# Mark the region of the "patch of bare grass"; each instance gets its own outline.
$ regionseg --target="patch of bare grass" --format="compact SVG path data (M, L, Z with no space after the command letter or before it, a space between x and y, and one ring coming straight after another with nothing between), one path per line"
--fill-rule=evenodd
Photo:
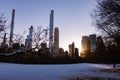
M87 77L83 76L77 77L73 76L75 77L69 77L64 80L120 80L120 79L112 78L108 78L96 77Z

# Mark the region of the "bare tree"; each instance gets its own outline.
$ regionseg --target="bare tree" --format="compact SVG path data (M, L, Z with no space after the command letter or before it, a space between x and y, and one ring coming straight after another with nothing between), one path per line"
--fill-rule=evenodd
M120 0L98 0L97 5L97 7L95 8L93 13L92 14L93 22L96 26L98 29L98 30L102 31L102 35L103 33L105 37L108 41L112 41L111 40L118 46L114 49L113 48L113 52L110 48L109 50L111 51L109 52L112 56L112 60L113 62L116 60L114 59L118 60L120 58L119 54L120 42ZM116 63L113 63L113 65L114 69L116 65L114 64Z
M21 34L22 33L14 34L13 39L13 43L25 44L22 42L26 42L24 41L25 39L24 37L25 31Z
M42 26L38 26L37 28L34 28L33 35L33 45L36 49L40 49L41 42L42 43L48 41L48 29L47 28L45 29L42 28Z
M0 15L0 36L1 34L0 38L0 42L2 38L3 40L3 36L1 35L4 35L6 28L7 30L6 21L7 21L6 18L3 13L1 14Z
M0 14L0 32L5 31L6 27L5 23L6 23L7 20L6 19L4 16L4 14Z
M98 29L98 30L102 31L102 35L104 32L104 36L108 37L106 38L112 38L108 40L113 40L116 44L120 46L120 0L98 0L97 3L97 5L92 14L93 23L95 24Z

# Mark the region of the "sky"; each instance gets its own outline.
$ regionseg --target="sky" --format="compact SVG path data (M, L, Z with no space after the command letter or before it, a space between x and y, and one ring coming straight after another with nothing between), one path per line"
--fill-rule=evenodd
M39 26L37 25L42 25L43 27L44 28L49 27L49 20L50 10L53 9L54 11L54 27L58 27L59 29L59 43L60 47L64 48L64 50L68 50L68 45L72 43L73 42L75 42L75 47L77 47L80 51L81 49L81 40L82 36L87 35L94 34L96 33L96 29L95 28L92 24L92 20L90 16L91 13L94 8L95 8L96 0L0 0L0 13L4 13L5 16L7 20L7 25L10 25L12 12L12 9L16 9L15 18L14 33L21 33L25 31L27 31L26 35L27 33L28 35L28 29L31 25L35 27ZM9 34L9 31L8 32Z

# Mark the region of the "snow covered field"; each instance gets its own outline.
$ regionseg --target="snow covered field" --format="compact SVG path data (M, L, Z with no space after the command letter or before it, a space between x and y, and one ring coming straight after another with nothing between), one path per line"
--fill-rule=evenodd
M72 64L60 65L62 64L54 65L33 65L17 64L1 63L0 64L0 80L77 80L76 77L80 78L81 77L93 77L110 78L114 78L114 80L120 80L120 71L117 72L113 71L108 71L110 70L108 69L113 70L111 65L94 64L83 63L79 64Z

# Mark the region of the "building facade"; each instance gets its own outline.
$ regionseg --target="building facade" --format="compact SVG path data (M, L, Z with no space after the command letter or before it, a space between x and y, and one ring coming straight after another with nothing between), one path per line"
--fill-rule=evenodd
M33 31L33 27L32 25L29 29L29 36L28 34L25 42L25 46L27 50L28 48L28 50L32 48L32 41Z
M90 49L91 53L95 52L96 48L96 34L91 34L90 36L89 34L90 43L91 51Z
M84 56L88 55L88 52L89 54L91 49L90 46L90 40L88 36L82 36L82 42L81 40L82 47L82 51L81 56L86 57Z
M47 43L41 43L41 49L46 49L47 47Z
M75 46L74 41L73 43L69 45L69 54L68 55L72 58L74 58L75 54Z
M59 49L59 31L58 27L55 27L53 37L53 53L57 55L58 55Z

